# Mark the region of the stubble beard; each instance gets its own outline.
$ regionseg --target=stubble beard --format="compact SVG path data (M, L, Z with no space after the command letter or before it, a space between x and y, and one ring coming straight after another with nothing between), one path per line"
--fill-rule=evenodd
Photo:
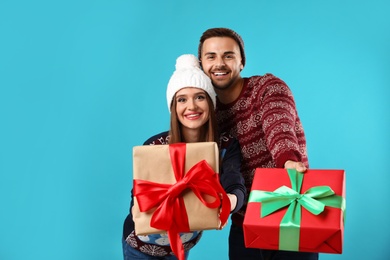
M217 81L216 84L212 79L212 84L217 95L223 94L225 95L235 92L235 88L239 86L238 83L241 79L242 78L238 75L234 77L231 77L228 82L220 82L219 85Z
M213 83L213 86L216 91L218 90L221 91L227 90L231 88L232 85L229 81L229 83L222 85Z
M220 91L224 91L229 89L234 85L235 79L231 78L230 79L228 82L219 84L219 83L213 80L212 79L212 84L216 91L218 90Z

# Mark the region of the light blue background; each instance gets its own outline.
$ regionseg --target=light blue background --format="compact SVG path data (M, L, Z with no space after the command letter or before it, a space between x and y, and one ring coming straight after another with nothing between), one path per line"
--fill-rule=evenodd
M199 37L209 27L229 27L240 33L244 40L247 59L244 76L271 72L285 80L292 90L306 131L311 168L345 169L347 177L347 218L343 255L322 254L320 259L383 259L390 253L389 244L389 162L390 33L389 4L385 1L336 0L224 1L207 0L187 1L116 0L104 1L83 0L53 1L48 0L24 1L1 0L0 5L0 259L8 260L23 259L121 259L121 240L122 223L127 213L132 180L132 147L141 144L148 137L168 128L169 116L166 106L165 91L168 80L173 71L176 57L184 53L196 54ZM227 229L220 231L207 231L200 243L192 251L190 259L227 259Z

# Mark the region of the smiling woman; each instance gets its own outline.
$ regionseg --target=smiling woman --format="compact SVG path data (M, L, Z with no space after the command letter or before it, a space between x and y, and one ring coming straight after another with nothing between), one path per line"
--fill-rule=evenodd
M156 135L144 142L144 145L157 145L172 144L182 142L186 143L203 142L217 142L220 150L220 162L219 176L220 182L230 200L232 214L243 206L245 195L245 190L244 181L240 171L241 163L241 157L240 148L237 140L224 134L219 135L216 126L215 108L216 104L216 96L210 78L201 70L197 58L193 55L186 54L179 57L176 63L176 70L171 77L167 89L167 101L168 107L171 113L170 122L170 130ZM123 248L124 259L175 259L177 258L172 251L169 240L166 234L154 234L141 236L135 235L132 208L134 204L133 190L132 192L130 210L124 224L122 244ZM197 244L201 237L203 231L194 231L180 234L182 240L186 259L189 254L189 250Z
M210 102L212 106L212 102L207 99L205 91L195 88L191 87L187 87L180 90L176 93L176 99L174 103L176 104L176 113L180 122L182 126L182 134L185 142L196 142L201 139L202 133L202 126L205 125L209 118L210 110Z
M214 113L214 109L216 104L216 96L210 79L200 70L200 66L196 57L192 55L182 55L177 60L176 65L176 69L169 81L167 91L167 101L168 107L171 112L171 143L181 142L217 141L216 130L216 122ZM202 120L196 120L195 114L202 115ZM201 111L205 115L199 114ZM198 127L194 129L197 123ZM191 122L188 118L192 118Z

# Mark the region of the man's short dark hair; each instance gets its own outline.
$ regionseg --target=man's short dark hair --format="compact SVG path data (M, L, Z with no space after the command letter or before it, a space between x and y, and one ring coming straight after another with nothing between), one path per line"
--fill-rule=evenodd
M229 37L236 41L236 42L239 46L242 60L241 61L243 66L245 66L245 61L246 61L244 49L244 43L240 35L238 34L234 31L228 28L210 28L203 33L200 39L199 45L198 48L198 59L201 60L201 53L204 41L210 38L215 37Z

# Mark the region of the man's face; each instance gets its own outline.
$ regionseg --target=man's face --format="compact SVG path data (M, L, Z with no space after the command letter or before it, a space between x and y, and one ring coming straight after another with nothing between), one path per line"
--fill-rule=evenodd
M215 88L220 90L229 88L236 80L240 76L240 72L243 68L239 45L232 38L228 37L213 37L204 41L202 48L201 57L201 61L204 72L210 77Z

